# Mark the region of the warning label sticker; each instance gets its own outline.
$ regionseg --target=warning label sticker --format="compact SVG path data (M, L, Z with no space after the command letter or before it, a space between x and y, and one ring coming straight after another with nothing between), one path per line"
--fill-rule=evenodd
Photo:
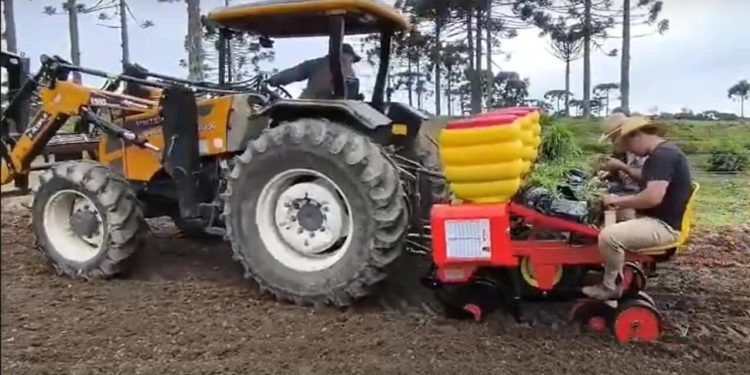
M446 228L445 232L448 258L475 259L491 259L491 253L490 224L490 219L472 219L470 220L446 220L445 224Z

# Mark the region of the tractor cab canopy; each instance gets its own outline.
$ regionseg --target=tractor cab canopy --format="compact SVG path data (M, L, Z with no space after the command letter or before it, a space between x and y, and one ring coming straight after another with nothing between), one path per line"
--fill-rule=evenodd
M334 98L345 99L347 95L340 60L344 35L379 33L381 37L379 53L380 63L373 93L372 104L382 108L386 77L390 56L391 40L395 32L410 29L409 22L398 10L377 0L255 0L244 4L217 9L209 13L208 18L222 28L219 59L219 83L224 84L225 46L224 39L231 37L231 32L244 32L259 35L263 46L271 46L270 38L279 38L329 36L329 45L330 67L334 82Z
M409 22L396 9L376 0L257 0L240 5L216 9L208 15L211 20L228 29L279 38L296 37L326 36L331 34L331 23L333 18L343 17L344 34L348 35L399 31L409 28Z

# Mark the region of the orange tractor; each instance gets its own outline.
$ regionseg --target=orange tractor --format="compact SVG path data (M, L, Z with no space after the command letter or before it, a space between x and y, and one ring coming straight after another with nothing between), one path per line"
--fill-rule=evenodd
M271 0L215 10L207 18L220 25L220 83L196 82L155 74L137 66L131 66L118 76L73 65L58 57L42 57L39 71L14 88L13 97L2 115L2 183L25 187L32 165L67 122L76 121L98 141L87 160L69 160L48 165L35 192L32 210L33 227L40 252L60 272L72 277L101 278L116 275L142 243L146 217L171 216L177 225L189 231L224 236L232 245L235 259L243 265L246 277L280 299L308 305L348 305L371 292L374 286L386 278L389 267L408 248L409 234L419 232L427 225L432 202L447 198L447 190L439 172L436 144L419 132L425 115L406 105L383 100L392 35L409 27L408 21L392 7L373 1L353 0ZM329 35L330 72L334 80L332 100L298 100L289 98L284 88L271 86L262 75L243 82L229 82L225 74L226 54L223 47L235 34L248 32L262 35L265 46L274 38ZM372 99L368 102L352 99L362 97L343 81L340 57L344 35L381 33L380 65ZM109 82L100 90L71 81L72 72L108 78ZM40 103L27 126L14 132L26 118L23 114L37 97Z

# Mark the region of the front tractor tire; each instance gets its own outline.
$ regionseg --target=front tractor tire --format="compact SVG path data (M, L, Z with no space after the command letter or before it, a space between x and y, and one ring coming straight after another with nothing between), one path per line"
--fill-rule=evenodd
M245 267L245 278L252 278L264 292L270 292L278 299L302 305L323 305L346 306L369 294L373 286L386 278L386 269L401 253L403 240L409 221L408 209L396 166L371 140L342 125L319 119L303 119L285 123L267 131L249 143L244 153L238 157L229 178L224 210L226 223L235 258Z
M89 161L69 161L58 164L41 175L39 189L35 192L32 210L32 223L37 248L45 259L53 265L59 274L64 274L74 278L91 279L103 279L111 277L124 270L125 263L142 243L142 235L146 226L142 212L134 192L123 177L101 164Z

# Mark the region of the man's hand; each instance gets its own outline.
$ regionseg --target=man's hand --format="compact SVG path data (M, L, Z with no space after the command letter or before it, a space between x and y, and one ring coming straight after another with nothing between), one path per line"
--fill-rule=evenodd
M628 168L627 164L620 160L612 157L609 157L605 162L604 164L605 168L611 171L616 172L621 170L625 172Z
M617 207L620 202L622 198L623 197L609 194L611 195L607 195L602 198L602 203L605 208L610 207L612 206Z
M618 208L630 208L638 210L648 209L659 205L662 201L665 195L669 182L665 181L650 181L644 190L634 195L629 195L617 196L611 195L603 197L602 202L605 207L610 206L614 206Z

